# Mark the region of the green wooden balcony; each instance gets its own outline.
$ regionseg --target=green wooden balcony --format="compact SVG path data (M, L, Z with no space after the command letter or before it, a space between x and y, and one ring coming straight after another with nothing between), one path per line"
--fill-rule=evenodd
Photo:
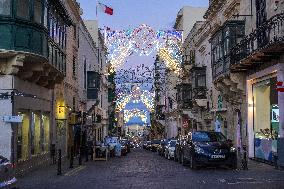
M60 83L64 78L66 70L66 27L71 24L69 17L61 1L57 0L0 0L0 74L7 74L16 75L22 78L22 79L31 81L45 87L53 87L55 83Z

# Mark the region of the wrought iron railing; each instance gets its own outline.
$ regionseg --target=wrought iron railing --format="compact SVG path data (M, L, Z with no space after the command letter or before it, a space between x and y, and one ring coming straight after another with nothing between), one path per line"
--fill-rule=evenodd
M192 89L193 99L206 99L207 97L206 98L207 94L207 88L205 87L195 87Z
M242 60L246 59L247 58L256 52L271 47L272 45L279 44L284 42L284 13L282 13L274 16L265 22L251 33L243 38L240 42L231 49L231 64L237 64Z

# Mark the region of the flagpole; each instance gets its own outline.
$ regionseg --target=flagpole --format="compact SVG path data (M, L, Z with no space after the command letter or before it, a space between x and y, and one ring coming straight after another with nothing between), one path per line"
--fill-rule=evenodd
M96 18L98 21L98 9L97 11L98 7L98 0L96 0Z

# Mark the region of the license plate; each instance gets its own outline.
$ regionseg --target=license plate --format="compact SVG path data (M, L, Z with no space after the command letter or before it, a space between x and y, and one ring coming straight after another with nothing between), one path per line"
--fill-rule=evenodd
M224 159L225 157L225 155L211 155L211 158L214 159Z

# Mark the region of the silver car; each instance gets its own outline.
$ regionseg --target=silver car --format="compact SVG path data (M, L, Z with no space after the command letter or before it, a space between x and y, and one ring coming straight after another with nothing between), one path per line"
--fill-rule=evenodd
M13 164L9 162L10 161L6 158L0 155L0 187L1 189L5 188L14 188L17 181L17 179L15 177L15 169Z

